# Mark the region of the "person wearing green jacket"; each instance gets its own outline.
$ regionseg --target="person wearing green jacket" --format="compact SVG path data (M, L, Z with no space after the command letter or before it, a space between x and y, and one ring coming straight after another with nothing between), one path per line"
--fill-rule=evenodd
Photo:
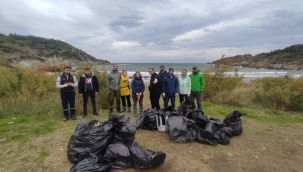
M188 100L186 99L190 98L191 92L191 79L187 74L187 70L185 69L183 69L181 75L181 77L179 79L179 91L180 101L180 105L184 100Z
M189 75L189 76L191 79L191 97L193 101L194 101L196 97L198 108L198 109L202 111L201 96L202 93L204 89L204 77L202 73L201 74L199 70L197 70L197 66L193 66L192 70L192 74Z

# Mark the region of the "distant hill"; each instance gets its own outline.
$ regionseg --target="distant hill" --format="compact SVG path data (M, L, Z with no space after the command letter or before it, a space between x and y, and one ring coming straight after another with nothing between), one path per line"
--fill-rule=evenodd
M278 69L293 70L303 70L303 44L296 44L298 45L293 45L289 47L287 47L282 50L278 50L272 51L268 53L263 53L253 56L249 54L239 55L235 55L237 56L223 58L212 62L212 64L224 64L234 66L239 66L253 68L258 68L275 69L280 70Z
M39 61L43 62L50 58L60 58L67 61L71 64L76 64L82 62L93 62L96 64L109 64L110 62L106 60L101 60L94 57L79 49L74 47L67 43L59 40L49 39L34 36L30 35L26 36L21 35L13 34L8 35L0 34L0 66L10 66L16 64L25 60L29 62L34 61Z

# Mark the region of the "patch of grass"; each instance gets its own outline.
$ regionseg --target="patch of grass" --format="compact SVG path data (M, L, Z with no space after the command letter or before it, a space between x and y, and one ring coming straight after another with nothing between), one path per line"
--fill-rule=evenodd
M34 137L54 132L56 130L57 126L57 120L55 119L47 119L49 120L38 118L32 118L28 117L30 118L19 118L15 119L9 118L2 118L0 122L0 133L1 137L0 139L5 138L6 138L5 142L17 141L18 142L26 142L30 137Z
M241 118L245 121L246 119L250 119L259 121L263 123L272 123L289 124L298 123L302 124L303 122L303 118L302 114L292 112L288 112L268 109L258 108L250 108L231 106L225 106L216 104L209 102L202 102L203 109L206 114L210 117L216 117L222 119L224 119L228 114L234 110L238 110L242 112L247 113L248 114L244 116ZM208 106L204 106L205 103Z
M39 156L36 158L34 162L38 165L40 166L43 162L44 162L45 158L49 156L49 153L46 151L44 150L39 152Z

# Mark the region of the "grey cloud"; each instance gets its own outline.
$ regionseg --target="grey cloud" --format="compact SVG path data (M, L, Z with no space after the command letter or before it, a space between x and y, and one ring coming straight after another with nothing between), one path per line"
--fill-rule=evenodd
M288 1L278 0L274 2L270 1L247 0L240 3L236 1L212 1L207 3L195 0L185 1L154 0L140 1L133 0L125 1L102 1L96 0L84 1L80 0L64 1L70 5L63 8L61 0L45 1L62 7L64 12L69 11L64 15L58 15L55 9L49 9L50 13L46 14L29 6L27 1L16 0L16 1L3 0L0 12L1 33L15 33L27 35L29 34L63 40L99 58L106 59L116 62L129 59L129 62L170 62L171 58L179 62L208 62L217 57L207 54L207 52L216 49L225 48L228 54L239 53L258 53L253 48L261 48L269 51L295 44L302 43L303 39L302 29L303 25L303 1L290 0ZM201 38L192 40L185 38L173 43L172 39L179 35L199 29L203 29L207 34ZM236 27L228 26L222 30L209 28L209 26L228 21L232 23L240 19L251 20L250 24L240 24ZM139 42L141 46L135 47L130 50L126 49L116 50L112 48L112 43L121 41ZM184 49L188 52L172 57L145 54L153 51L166 52L179 50ZM83 11L74 11L74 3L81 3L83 7L90 15L86 16L77 15Z
M136 13L129 15L119 16L121 17L116 18L109 22L109 27L113 30L119 32L121 31L121 27L123 27L130 28L135 27L142 24L140 21L144 19L144 13L142 12L136 12Z

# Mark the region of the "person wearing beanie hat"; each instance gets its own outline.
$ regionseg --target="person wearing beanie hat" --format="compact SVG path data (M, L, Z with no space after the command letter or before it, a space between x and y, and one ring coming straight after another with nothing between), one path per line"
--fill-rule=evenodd
M162 83L164 82L165 77L169 76L168 75L168 73L165 69L165 66L163 65L160 66L160 70L158 74L158 75L161 80L161 86L160 86L162 90L162 85L163 87ZM163 102L165 102L165 99L162 95L162 93L160 93L160 97L161 95L163 99Z
M169 100L171 101L172 110L174 110L175 106L175 97L178 96L179 86L178 78L174 76L174 70L173 68L169 68L169 72L167 77L164 78L163 86L162 88L162 92L164 99L164 108L167 108Z

